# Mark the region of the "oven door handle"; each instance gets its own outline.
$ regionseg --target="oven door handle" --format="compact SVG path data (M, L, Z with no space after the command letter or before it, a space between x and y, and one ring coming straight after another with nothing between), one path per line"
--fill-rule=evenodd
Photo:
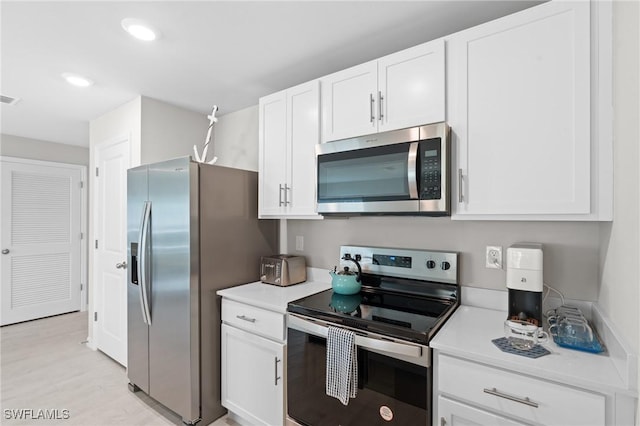
M360 330L352 330L356 333L355 340L355 344L363 348L377 350L396 355L401 355L418 358L422 356L423 347L412 344L395 341L386 340L368 335L364 336L360 334ZM292 313L288 313L289 321L288 326L293 329L318 336L326 338L328 334L328 327L333 325L323 321L304 318Z

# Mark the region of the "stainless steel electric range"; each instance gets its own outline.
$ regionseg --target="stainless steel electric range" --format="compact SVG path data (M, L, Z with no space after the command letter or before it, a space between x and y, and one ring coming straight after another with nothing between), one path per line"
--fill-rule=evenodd
M337 425L431 425L432 381L430 340L460 303L460 293L458 275L458 253L451 252L352 246L341 246L340 255L344 266L354 266L350 259L355 259L362 266L362 288L359 294L342 295L329 290L288 303L287 379L287 409L289 422L310 426ZM354 331L358 365L358 385L357 396L344 405L340 401L325 394L327 343L328 327L339 327Z

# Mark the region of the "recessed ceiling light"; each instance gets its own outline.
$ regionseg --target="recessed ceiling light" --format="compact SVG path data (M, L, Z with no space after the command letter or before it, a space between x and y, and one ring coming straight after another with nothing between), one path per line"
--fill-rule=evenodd
M71 73L63 73L62 76L69 84L79 87L88 87L92 85L93 85L93 81L92 81L87 78L77 74Z
M123 28L131 35L136 38L140 40L147 41L152 41L159 37L159 32L149 25L143 21L136 19L131 18L123 19L121 23Z

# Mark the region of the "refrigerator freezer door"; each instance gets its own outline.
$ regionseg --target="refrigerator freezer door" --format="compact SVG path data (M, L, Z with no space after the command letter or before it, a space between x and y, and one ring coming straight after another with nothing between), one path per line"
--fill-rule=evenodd
M150 316L152 320L149 326L149 395L182 417L183 421L191 423L199 419L200 412L199 303L199 278L198 169L187 157L149 165L149 198L151 202L150 263L151 273L150 286Z
M148 199L147 167L143 166L128 170L127 185L127 240L128 260L129 266L128 271L127 294L127 316L128 326L127 341L128 349L127 372L130 383L148 393L149 389L148 342L148 327L145 322L145 317L143 309L139 272L139 259L142 254L139 245L142 228L143 209Z

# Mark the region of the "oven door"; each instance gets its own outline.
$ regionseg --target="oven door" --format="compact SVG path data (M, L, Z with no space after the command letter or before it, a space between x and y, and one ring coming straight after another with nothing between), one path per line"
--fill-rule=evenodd
M287 405L288 417L299 424L316 426L357 425L430 425L431 389L430 348L407 342L382 340L380 336L362 335L357 331L356 340L358 363L358 389L356 398L350 399L346 406L336 399L325 394L326 369L326 339L329 323L314 320L290 313L287 346Z

